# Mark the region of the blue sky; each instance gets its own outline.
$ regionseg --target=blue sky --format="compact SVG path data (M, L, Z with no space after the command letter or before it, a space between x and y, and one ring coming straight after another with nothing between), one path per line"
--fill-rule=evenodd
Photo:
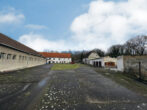
M77 16L86 11L87 10L86 8L88 4L91 0L74 0L74 3L73 0L64 0L64 3L63 0L1 0L0 5L0 10L7 10L10 8L15 8L18 12L23 13L25 17L25 21L23 23L24 25L29 24L33 24L44 25L49 29L38 31L37 29L37 33L44 33L42 34L50 36L50 39L55 39L68 36L70 32L69 33L69 28L73 19ZM33 30L25 29L24 29L23 25L21 25L18 30L18 27L14 27L14 29L11 29L12 27L9 29L11 30L3 29L2 28L1 32L8 35L17 40L18 40L19 36Z
M123 44L129 39L138 35L147 35L147 6L146 8L147 1L145 0L85 0L0 0L0 32L7 35L16 40L38 51L51 50L56 50L60 51L65 50L88 50L96 48L101 48L99 49L107 50L111 45L118 44Z

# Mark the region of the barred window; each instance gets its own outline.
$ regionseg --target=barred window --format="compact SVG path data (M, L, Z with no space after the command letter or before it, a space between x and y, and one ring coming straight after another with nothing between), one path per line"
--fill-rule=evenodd
M21 58L21 54L19 57L19 60L21 60L22 56Z
M7 59L11 59L11 54L7 54Z
M6 54L4 53L0 53L0 59L4 59Z
M15 60L16 59L16 55L13 55L12 59Z

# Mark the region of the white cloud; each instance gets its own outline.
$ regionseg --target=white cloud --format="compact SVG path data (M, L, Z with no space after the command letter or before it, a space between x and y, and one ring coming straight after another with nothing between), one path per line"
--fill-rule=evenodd
M0 24L12 24L21 23L25 18L25 16L21 13L19 13L13 8L9 9L7 9L3 11L4 10L0 11Z
M61 40L53 41L47 40L43 35L31 33L29 34L27 34L20 36L19 41L24 44L36 50L37 51L52 50L56 50L60 51L67 50L69 49L67 45L69 44L65 43L65 41Z
M110 46L113 44L120 43L124 43L131 35L146 34L147 32L147 8L146 3L147 5L147 0L132 0L116 2L112 1L107 2L103 0L98 0L91 2L89 6L88 12L81 15L75 18L71 26L71 30L73 33L72 39L73 37L73 39L78 41L80 45L80 48L84 47L88 49L96 48L101 48L105 50Z
M131 37L136 36L140 34L147 34L147 0L133 0L114 2L114 1L94 0L96 1L92 1L89 5L89 8L87 12L82 14L74 19L72 23L70 28L72 33L72 36L70 36L69 40L66 39L54 41L47 40L44 36L36 34L29 34L23 35L20 37L20 41L36 50L41 51L45 49L56 50L66 50L70 49L77 50L87 49L100 48L104 50L105 50L110 46L114 44L118 44L123 43Z
M47 29L47 27L43 25L30 24L26 25L25 26L25 27L30 29L37 30Z

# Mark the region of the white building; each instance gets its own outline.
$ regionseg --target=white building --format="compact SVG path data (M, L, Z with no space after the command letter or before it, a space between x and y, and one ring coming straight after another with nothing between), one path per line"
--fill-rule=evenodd
M71 54L67 53L51 53L45 52L41 52L41 53L45 58L46 56L46 63L50 64L53 63L71 63L72 61Z
M93 60L101 57L95 52L91 52L89 56L87 57L89 58L84 58L83 61L84 65L85 64L93 65Z
M87 57L89 58L84 58L83 61L84 64L88 64L96 67L102 67L109 68L112 67L110 68L114 67L113 68L117 66L117 59L116 58L112 58L108 56L106 57L101 57L95 52L91 52L89 56Z
M112 58L108 56L107 57L103 57L91 60L93 61L93 65L97 67L101 67L110 68L114 67L113 68L117 66L117 59L116 58Z

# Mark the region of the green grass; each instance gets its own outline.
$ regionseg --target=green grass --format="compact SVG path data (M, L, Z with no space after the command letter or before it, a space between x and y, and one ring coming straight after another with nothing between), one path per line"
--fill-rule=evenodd
M80 67L80 64L54 64L52 68L50 69L53 70L65 70L76 69Z

